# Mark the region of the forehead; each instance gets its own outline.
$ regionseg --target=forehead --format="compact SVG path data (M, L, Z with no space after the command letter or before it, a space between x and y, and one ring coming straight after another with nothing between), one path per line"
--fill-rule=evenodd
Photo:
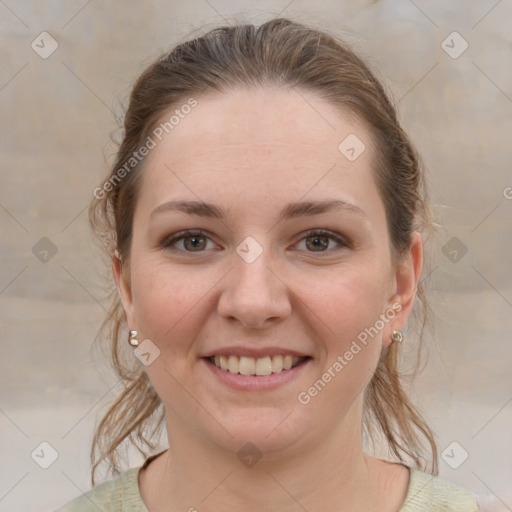
M271 198L278 204L300 199L308 193L316 198L332 197L334 191L342 194L344 200L362 201L377 197L371 164L374 149L370 133L352 111L340 109L309 91L266 87L253 89L240 89L223 93L214 93L196 97L197 105L190 109L184 109L178 123L173 125L151 151L146 160L139 201L148 207L164 201L186 195L188 199L201 200L221 198L257 207L261 200ZM340 144L349 137L356 137L366 148L356 160L350 160L340 149ZM175 105L160 118L162 123L167 122L180 105Z
M187 152L179 151L178 143L193 139L196 151L218 150L221 146L224 150L244 150L249 151L252 146L257 154L259 146L273 147L274 151L278 151L278 147L284 145L288 149L294 147L298 148L306 146L312 157L320 157L337 156L340 139L356 131L361 139L368 139L369 135L358 117L348 109L336 108L330 103L310 91L272 87L260 87L249 89L237 89L223 93L213 93L197 98L197 104L170 132L166 138L171 142L174 138L176 153L170 160L174 162L194 155ZM297 153L288 153L288 160L300 159L301 155ZM164 122L170 116L165 114L161 117ZM180 105L172 107L171 112L175 110Z

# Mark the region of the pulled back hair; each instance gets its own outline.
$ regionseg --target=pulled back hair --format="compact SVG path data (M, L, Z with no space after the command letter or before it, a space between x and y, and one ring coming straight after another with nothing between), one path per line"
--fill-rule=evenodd
M376 157L372 164L376 182L384 204L392 252L397 258L410 248L413 230L425 231L433 225L429 211L423 168L418 154L399 123L395 109L382 86L366 64L344 43L323 30L281 18L271 20L258 27L251 24L218 27L197 38L184 42L155 60L138 78L132 90L124 120L123 137L109 175L90 204L89 221L110 260L117 250L123 265L129 260L133 219L144 159L120 178L120 170L144 144L153 129L169 109L212 91L226 93L238 87L277 86L283 88L314 92L336 108L350 111L363 120L373 136ZM111 362L124 388L96 428L91 450L92 484L98 464L105 462L114 476L120 473L119 460L121 447L131 442L146 457L147 451L155 449L154 438L161 430L165 414L163 404L149 381L145 368L126 357L126 319L116 288L112 285L110 310L100 329L111 342L110 350ZM437 451L433 433L406 393L398 367L400 344L392 343L388 349L383 350L375 372L364 393L363 434L373 442L376 434L383 436L391 455L400 461L407 457L416 468L437 475ZM414 316L419 322L418 338L421 346L428 309L422 286L418 284Z

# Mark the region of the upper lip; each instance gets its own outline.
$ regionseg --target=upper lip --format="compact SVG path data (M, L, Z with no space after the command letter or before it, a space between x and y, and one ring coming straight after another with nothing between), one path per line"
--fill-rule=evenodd
M290 355L300 357L309 357L308 354L295 350L282 347L270 346L272 347L259 348L239 346L231 346L212 350L204 354L202 357L223 356L227 356L234 355L240 357L244 356L259 359L267 356L282 355Z

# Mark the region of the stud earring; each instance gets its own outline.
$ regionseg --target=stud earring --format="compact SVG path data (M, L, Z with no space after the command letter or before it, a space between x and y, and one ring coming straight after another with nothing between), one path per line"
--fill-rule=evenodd
M130 330L129 337L129 344L133 347L137 347L139 344L139 342L137 338L137 331L133 330Z
M394 330L391 336L391 340L393 343L398 342L398 343L402 343L403 339L403 334L398 330Z

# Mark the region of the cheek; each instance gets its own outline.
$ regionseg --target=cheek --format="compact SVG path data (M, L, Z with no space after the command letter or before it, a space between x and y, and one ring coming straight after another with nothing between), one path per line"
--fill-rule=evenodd
M297 290L303 289L301 298L325 325L327 338L339 343L357 337L361 331L373 325L382 313L387 297L386 291L388 284L383 274L371 270L378 265L370 263L327 271L324 276L313 278L298 277Z
M137 320L137 326L144 338L148 338L156 344L162 352L168 353L171 359L173 354L179 354L181 363L189 347L192 346L207 318L208 310L208 295L215 292L215 284L222 278L222 273L217 271L201 272L196 268L181 269L176 265L161 263L148 259L140 259L134 266L132 281L133 302Z
M333 382L332 389L343 390L342 395L350 400L363 389L372 376L380 356L382 347L382 331L383 323L381 316L385 304L387 283L383 275L372 272L370 266L365 266L365 273L355 268L331 274L328 279L314 282L303 281L303 287L311 292L309 298L304 297L309 309L317 315L316 325L320 328L316 334L322 340L326 358L319 362L320 366L319 370L328 373L325 378Z

